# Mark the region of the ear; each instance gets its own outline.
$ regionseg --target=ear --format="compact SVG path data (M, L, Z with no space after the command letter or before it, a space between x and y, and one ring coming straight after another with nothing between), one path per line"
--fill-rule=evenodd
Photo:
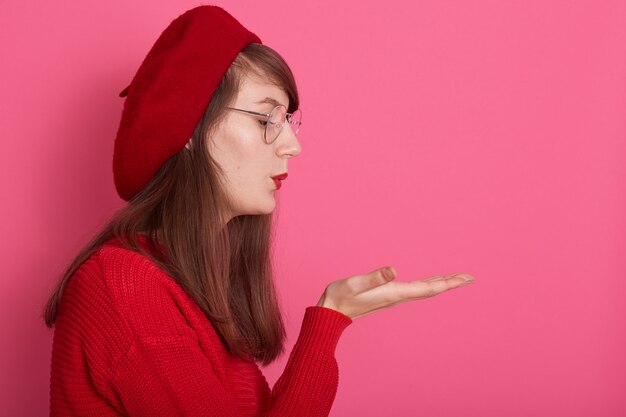
M190 147L192 143L192 139L191 137L185 146L185 148L187 148L189 150L192 148Z

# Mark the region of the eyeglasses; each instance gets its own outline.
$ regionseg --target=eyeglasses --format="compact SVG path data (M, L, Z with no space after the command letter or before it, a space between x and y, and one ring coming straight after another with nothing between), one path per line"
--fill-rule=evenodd
M283 105L275 106L270 113L262 113L230 107L225 108L263 117L261 125L265 127L264 134L264 139L265 143L270 144L276 140L282 129L284 124L289 124L291 127L295 135L297 135L300 129L301 123L301 110L297 109L292 113L287 113L287 108Z

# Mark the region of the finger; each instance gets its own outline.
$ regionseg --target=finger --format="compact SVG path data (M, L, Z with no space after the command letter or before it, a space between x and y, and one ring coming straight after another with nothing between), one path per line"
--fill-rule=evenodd
M346 279L345 283L350 289L351 293L357 294L366 291L384 284L392 280L396 277L396 272L394 268L390 266L386 266L375 270L367 274L354 276Z
M388 309L408 301L421 299L431 297L447 290L460 287L474 282L473 277L468 274L457 274L450 276L437 276L411 282L403 282L395 281L385 288L389 294L385 299L385 303L353 318L353 320L373 313L381 310ZM473 278L470 280L464 278L465 276ZM420 287L416 290L415 286Z
M424 296L425 295L418 295L420 296L409 298L405 298L389 303L366 312L353 318L355 320L362 317L382 310L389 309L398 305L411 301L431 297L432 295ZM432 277L435 278L445 278L443 277ZM467 284L462 284L458 286L466 285ZM436 295L439 293L434 293L433 295ZM397 282L393 284L398 284ZM452 288L457 288L456 286Z
M462 278L466 280L466 281L470 281L472 282L474 281L474 277L472 275L465 273L456 273L458 274L454 274L454 276Z
M420 281L426 282L437 281L448 278L448 276L433 276L435 277L431 277L424 279L423 279Z
M455 288L472 281L459 276L450 276L445 278L435 277L430 280L420 280L405 282L396 282L393 284L397 286L397 293L401 299L407 300L412 299L417 299L431 297L445 291Z
M426 281L426 282L443 280L453 276L460 277L468 279L473 280L473 276L469 274L463 273L454 273L456 274L452 274L444 276L436 276L424 279L421 281Z

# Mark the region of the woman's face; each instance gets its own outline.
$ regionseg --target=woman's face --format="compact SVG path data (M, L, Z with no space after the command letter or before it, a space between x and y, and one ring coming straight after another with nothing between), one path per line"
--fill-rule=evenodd
M270 214L274 209L276 204L275 197L276 185L271 177L288 172L288 159L301 153L301 147L290 125L285 125L274 142L266 144L263 137L265 128L261 117L237 111L228 110L223 121L217 128L211 138L207 141L211 155L224 171L225 188L231 197L230 218L240 215ZM282 89L253 75L244 77L235 101L230 107L262 113L270 113L277 104L282 104L288 108L289 104L287 95Z

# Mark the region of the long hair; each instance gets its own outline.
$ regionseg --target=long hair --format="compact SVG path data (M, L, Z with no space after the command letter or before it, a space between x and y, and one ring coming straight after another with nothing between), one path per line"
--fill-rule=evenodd
M283 89L289 97L289 113L298 108L299 98L293 74L281 56L269 47L253 42L240 52L222 79L193 134L189 149L183 148L163 165L147 185L122 208L114 214L102 228L80 251L63 274L45 307L44 319L48 327L54 327L65 284L86 260L109 239L116 238L128 249L143 254L176 281L199 306L211 322L224 345L232 353L243 358L249 355L266 365L278 358L284 351L285 330L276 290L274 286L271 250L273 242L272 214L260 215L241 215L230 220L225 227L223 221L229 197L223 187L221 168L209 153L207 142L225 114L225 108L233 103L244 75L253 73ZM149 252L144 251L138 241L137 234L146 235ZM163 254L154 242L164 246L168 254Z

